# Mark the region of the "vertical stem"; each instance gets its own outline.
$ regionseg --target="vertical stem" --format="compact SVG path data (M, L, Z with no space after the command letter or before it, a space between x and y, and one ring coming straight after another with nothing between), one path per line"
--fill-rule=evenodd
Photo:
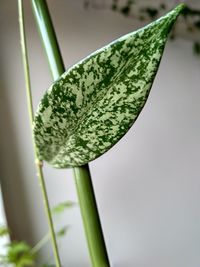
M50 68L54 80L55 80L63 73L64 73L65 69L61 54L57 40L53 25L51 19L48 7L46 1L47 0L32 0L32 4L38 28L46 53Z
M43 174L42 165L39 160L37 165L37 161L36 163L38 172L39 181L40 183L43 196L44 204L46 211L48 221L49 229L50 227L51 238L53 249L56 266L57 267L61 267L61 263L59 253L57 244L55 231L54 229L53 222L51 214L50 206L49 204L48 197L46 189L44 177Z
M86 235L92 264L93 267L110 267L106 248L97 207L93 189L91 179L90 173L88 165L83 166L74 168L74 176L76 183L80 206ZM33 9L34 11L36 20L43 43L48 59L50 67L54 80L56 80L65 70L62 58L53 26L49 12L48 7L45 0L32 0Z
M73 169L80 206L83 221L86 235L87 239L88 246L93 267L109 267L109 261L106 249L102 230L96 202L89 170L87 165L79 167L76 167Z
M23 61L25 78L27 94L27 101L29 113L29 118L31 126L31 130L32 129L33 119L34 118L33 113L33 109L32 96L31 87L30 76L28 60L27 48L25 34L24 16L23 7L23 0L18 0L19 20L20 32L21 46ZM61 267L61 264L58 252L58 248L57 246L55 233L54 229L53 224L50 207L47 194L45 183L42 166L43 166L37 155L35 142L33 137L33 142L35 158L36 166L39 179L39 183L40 183L46 212L49 226L50 230L53 249L54 255L55 257L56 267Z

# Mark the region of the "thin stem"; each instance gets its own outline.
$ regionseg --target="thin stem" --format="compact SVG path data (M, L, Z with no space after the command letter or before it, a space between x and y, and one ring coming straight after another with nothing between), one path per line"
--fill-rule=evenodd
M93 267L110 267L109 262L105 244L99 216L98 213L96 202L92 185L90 173L88 165L83 166L74 168L74 176L76 183L79 200L80 207L83 220L91 259ZM49 12L48 7L45 0L32 0L33 9L38 27L43 43L48 59L49 64L54 80L56 80L65 70L61 54Z
M51 212L46 189L44 178L41 164L38 161L38 164L36 164L38 167L38 175L40 183L43 196L44 204L46 211L48 221L49 229L50 227L51 238L53 249L56 266L57 267L61 267L61 263L59 255L58 247L57 245L56 236L54 228L53 223Z
M43 246L51 239L51 236L49 232L48 234L47 234L34 246L31 250L32 253L35 254L39 251L40 251Z
M24 16L23 7L23 0L18 0L19 19L20 33L21 42L21 46L23 61L25 77L27 96L27 101L29 113L29 118L31 126L31 130L32 129L33 119L34 117L32 97L31 87L30 76L28 60L28 56L27 49L25 34ZM43 167L42 163L39 159L37 155L35 142L33 137L33 143L35 158L36 166L39 179L39 183L40 183L46 212L49 226L50 230L52 243L55 259L56 265L57 267L61 267L60 258L59 259L58 249L56 241L56 237L54 229L53 224L50 207L48 199L42 167Z
M26 88L27 102L29 114L29 118L31 126L32 127L33 120L34 118L33 105L31 87L30 77L29 73L30 73L29 69L28 58L26 41L25 34L24 16L23 5L23 0L18 0L18 5L19 19L20 35L21 49L23 64L24 68L25 82Z

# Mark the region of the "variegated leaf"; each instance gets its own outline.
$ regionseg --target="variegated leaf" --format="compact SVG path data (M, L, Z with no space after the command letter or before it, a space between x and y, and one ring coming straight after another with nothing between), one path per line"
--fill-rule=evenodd
M46 92L40 103L35 116L34 125L34 135L37 148L37 152L41 160L45 160L55 167L62 168L72 166L80 166L100 156L113 146L126 133L136 120L144 105L148 96L159 65L168 35L178 15L185 6L181 4L165 16L141 29L120 38L108 45L90 55L86 58L72 67L61 76Z

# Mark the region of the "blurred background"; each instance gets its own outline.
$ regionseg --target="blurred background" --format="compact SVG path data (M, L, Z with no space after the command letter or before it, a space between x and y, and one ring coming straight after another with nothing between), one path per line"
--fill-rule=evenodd
M107 153L90 164L94 187L109 255L113 267L200 267L200 173L199 169L200 147L200 54L200 16L200 1L186 1L190 8L184 18L180 19L166 47L163 58L148 101L138 120L122 140ZM20 43L18 21L17 1L1 0L0 17L0 133L0 171L1 187L7 221L14 239L24 240L33 246L48 230L41 194L35 170L30 127L28 117ZM90 53L119 37L144 25L175 6L179 1L115 1L47 0L60 45L66 69ZM78 205L55 218L56 228L65 224L70 226L65 237L59 241L60 252L63 266L78 267L89 267L90 264ZM25 1L26 26L34 104L35 109L44 92L52 84L52 79L44 52L40 41L32 12L30 1ZM51 207L67 200L77 202L76 191L71 170L57 170L45 165L44 169ZM41 261L52 255L51 246L47 245L40 254ZM3 207L0 222L5 221Z

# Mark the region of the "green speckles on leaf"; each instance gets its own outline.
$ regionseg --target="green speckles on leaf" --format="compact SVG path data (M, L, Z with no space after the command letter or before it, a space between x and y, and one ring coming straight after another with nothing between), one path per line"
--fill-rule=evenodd
M116 143L129 129L137 118L143 107L146 101L159 65L168 35L178 15L183 8L183 4L179 6L162 18L135 32L126 35L90 55L63 74L51 87L45 94L39 105L34 122L34 135L38 153L41 159L48 161L51 165L61 168L72 166L80 166L98 157L104 153Z

